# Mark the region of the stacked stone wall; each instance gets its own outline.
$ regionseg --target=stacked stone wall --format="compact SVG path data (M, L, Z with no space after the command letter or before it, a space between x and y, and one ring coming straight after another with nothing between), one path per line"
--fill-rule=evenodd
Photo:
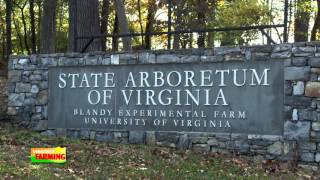
M320 165L320 43L298 43L292 44L269 45L265 46L225 47L210 49L197 49L173 51L145 51L130 53L111 54L98 52L85 54L74 53L68 54L60 54L21 56L12 56L8 66L8 76L9 80L8 87L9 92L7 113L18 123L46 135L58 136L62 135L69 137L119 143L136 143L171 147L179 149L189 149L224 153L231 152L251 155L267 159L275 159L298 162L302 166L310 167L316 170ZM234 61L240 62L259 61L284 61L284 92L285 96L283 108L284 114L284 132L282 136L251 134L209 133L202 133L138 131L97 131L86 129L48 129L48 68L58 66L124 65L141 64L155 64L172 63L172 65L179 63L210 63L221 62L228 63Z

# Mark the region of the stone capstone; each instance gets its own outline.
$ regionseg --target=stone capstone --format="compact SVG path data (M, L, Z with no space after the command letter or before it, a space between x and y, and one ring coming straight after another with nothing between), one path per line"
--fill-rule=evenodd
M171 55L163 54L159 54L161 55L157 55L156 59L157 63L175 63L180 62L180 58L176 55Z
M103 57L101 64L103 65L107 65L111 64L111 58L109 57L105 57L104 59Z
M24 65L28 64L30 60L28 59L19 59L18 64L23 65Z
M53 58L47 57L49 58L41 58L41 62L40 60L41 64L41 67L47 68L51 66L57 66L58 63L57 60L56 60Z
M271 58L279 59L283 59L290 58L292 54L290 51L286 51L282 52L278 52L274 53L271 54Z
M291 50L292 46L291 44L277 44L279 45L275 45L272 52L280 52L287 51Z
M116 64L120 64L119 57L119 55L117 54L115 55L111 55L111 64L118 65Z
M317 48L313 47L308 47L308 46L306 47L294 47L293 46L292 51L294 55L295 56L299 57L301 56L305 57L306 56L310 56L314 51L315 53L315 49Z
M98 59L96 58L86 58L85 60L85 64L88 65L97 65Z

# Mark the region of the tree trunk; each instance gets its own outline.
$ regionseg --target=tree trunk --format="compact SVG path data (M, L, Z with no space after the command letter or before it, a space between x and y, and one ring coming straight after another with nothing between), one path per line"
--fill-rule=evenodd
M198 19L198 28L203 29L205 28L205 10L204 10L206 7L205 0L198 0L197 14L198 18L197 21ZM204 48L205 44L205 33L198 33L198 41L197 39L198 48Z
M27 26L26 19L24 13L24 8L25 7L21 8L21 13L23 25L24 35L24 39L25 47L29 55L31 53L30 50L28 42L28 39L29 35L28 37Z
M113 28L114 26L113 31L113 35L114 35L118 34L119 30L118 23L117 13L115 13L114 23ZM112 40L112 51L118 51L118 37L113 37Z
M122 0L115 0L115 3L117 15L120 31L121 34L130 34L129 27L125 12L124 1ZM122 37L123 45L124 50L127 51L131 50L131 37Z
M37 0L36 2L38 10L37 14L38 13L37 29L37 36L36 40L38 49L37 48L39 54L40 52L40 44L41 30L42 14L42 0Z
M86 45L87 46L90 39L86 38L86 39L76 39L76 37L90 36L99 35L101 32L99 21L98 0L69 0L69 14L70 18L69 31L69 50L75 50L75 45L77 46L76 51L83 51ZM87 47L86 51L101 51L101 39L94 39L92 43Z
M56 0L44 0L43 7L42 25L41 28L41 36L40 49L40 53L54 53L55 51L55 42L56 22Z
M29 4L30 6L29 10L30 16L31 34L31 50L32 54L36 54L36 40L35 25L35 19L34 4L34 0L29 0Z
M58 2L56 9L57 15L57 19L59 19L55 21L59 22L57 24L56 31L61 32L63 31L63 24L64 26L63 19L64 13L63 9L65 5L64 2L65 1L58 1L57 4Z
M29 35L28 37L27 27L26 18L24 14L24 10L28 2L27 0L26 1L25 0L23 4L21 7L19 3L18 5L16 1L15 3L15 7L16 6L20 9L21 13L21 17L23 25L24 36L24 40L25 48L26 49L28 54L30 54L30 51L28 43L28 39Z
M310 9L311 7L311 1L309 0L297 0L297 4L294 29L294 36L295 42L301 42L308 41L308 31L310 16L310 11L309 13L307 9Z
M6 0L6 59L8 60L9 57L12 53L12 40L11 35L12 37L11 21L12 5L12 0Z
M76 18L77 20L76 11L76 0L70 0L68 1L69 5L69 24L68 41L68 52L76 52L78 51L77 44L75 38L77 36L76 25Z
M137 6L139 19L140 31L142 33L144 32L143 27L142 20L141 5L141 0L138 0ZM141 36L142 48L144 45L143 46L144 41L144 36L142 35Z
M12 20L14 25L14 28L16 32L18 40L20 47L21 48L17 48L18 50L19 55L20 53L20 49L23 54L23 52L24 48L22 39L22 35L20 33L20 28L18 24L15 19L15 15L13 12L13 16Z
M191 33L189 37L189 48L193 48L193 34Z
M156 4L155 0L148 0L148 10L147 17L146 28L145 32L148 33L152 33L153 31L153 26L155 21L154 18L156 10ZM145 38L145 48L147 49L151 49L151 35L146 35Z
M320 0L317 0L317 14L315 20L315 21L311 34L311 41L315 41L317 40L316 36L317 38L317 33L319 32L320 26Z
M110 1L108 0L103 0L102 8L101 19L101 34L105 35L109 33L108 32L109 12ZM102 38L101 43L101 47L104 52L106 49L106 38Z
M214 42L215 36L214 32L208 32L208 36L207 39L208 39L207 43L208 41L207 46L209 48L213 48L214 46ZM211 10L212 14L211 17L211 21L214 22L216 21L216 12L217 4L217 0L213 0L211 8L212 8Z
M175 31L180 30L181 30L181 25L182 11L184 7L185 1L186 0L178 0L176 5L177 9L176 7L176 11L175 15L176 13L175 27ZM173 49L179 49L180 39L180 34L174 34Z

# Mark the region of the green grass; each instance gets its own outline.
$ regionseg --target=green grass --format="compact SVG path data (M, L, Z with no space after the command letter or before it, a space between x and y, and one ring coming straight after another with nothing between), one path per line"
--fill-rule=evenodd
M28 131L11 125L7 123L0 123L0 178L11 179L104 179L110 178L113 179L291 179L312 178L313 174L307 171L290 167L283 163L266 161L256 162L249 158L239 156L225 155L210 153L204 153L188 151L178 151L174 149L157 147L153 147L142 145L130 145L112 144L83 140L78 140L63 138L52 138L43 136L38 133ZM30 148L35 147L55 147L58 146L67 147L67 163L63 164L32 164L30 161Z

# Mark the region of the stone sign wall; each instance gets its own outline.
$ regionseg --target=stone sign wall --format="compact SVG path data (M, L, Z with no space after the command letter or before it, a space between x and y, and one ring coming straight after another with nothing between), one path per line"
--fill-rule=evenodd
M265 62L229 63L201 63L149 65L113 66L67 67L49 68L49 91L48 122L49 128L75 128L119 130L162 131L214 132L222 132L256 134L283 135L283 117L282 113L283 101L283 61L265 61ZM268 120L264 120L260 117L268 117Z
M144 143L152 145L174 147L180 149L190 149L215 152L234 152L252 155L267 159L274 159L298 161L300 165L315 168L319 167L320 157L320 44L314 43L300 43L298 44L284 44L272 46L232 47L225 47L210 49L204 49L173 51L144 51L132 53L111 54L101 53L77 54L79 53L21 56L12 56L8 66L9 92L7 113L15 120L22 125L47 135L78 138L119 143ZM181 71L200 70L228 68L251 69L257 68L259 64L264 66L277 73L270 73L271 90L260 101L262 105L256 114L261 114L251 119L257 122L272 122L273 127L280 129L275 133L270 133L267 128L266 132L249 131L224 131L198 130L172 129L168 132L149 128L134 129L126 128L94 128L90 126L74 126L75 124L62 125L58 120L62 117L53 115L65 108L72 108L70 114L79 115L80 110L75 107L72 101L91 103L107 103L108 95L106 90L86 84L96 80L87 80L83 77L84 73L101 73L106 71L115 73L115 77L121 77L125 79L120 81L112 79L119 84L115 91L121 93L122 87L119 83L126 81L131 71L152 73L157 66L164 66L157 71L163 71L164 74L174 71ZM247 95L242 99L237 101L237 95L249 88L240 87L238 91L224 87L222 91L233 105L242 102L252 102L252 106L247 106L246 110L251 113L255 111L256 100L263 96ZM71 80L67 80L67 73L82 75L81 79L75 82L74 86L89 86L87 90L72 91L72 74ZM262 84L262 71L257 70L257 79ZM223 99L218 89L217 96L223 105ZM145 108L151 108L152 99L149 94L149 105ZM88 100L88 92L93 92L92 99ZM198 103L193 93L192 103ZM63 105L57 112L54 108L58 108L59 102ZM254 125L246 124L250 127L259 127L259 123ZM275 117L269 112L279 112ZM60 90L65 85L70 87L68 89ZM261 90L269 88L256 86ZM98 79L96 86L102 85ZM98 93L102 90L99 102ZM254 67L249 67L251 64L258 64ZM107 78L113 84L111 76ZM74 92L76 97L71 96ZM48 112L50 118L48 123ZM263 114L264 109L267 113ZM68 93L64 95L60 93Z

